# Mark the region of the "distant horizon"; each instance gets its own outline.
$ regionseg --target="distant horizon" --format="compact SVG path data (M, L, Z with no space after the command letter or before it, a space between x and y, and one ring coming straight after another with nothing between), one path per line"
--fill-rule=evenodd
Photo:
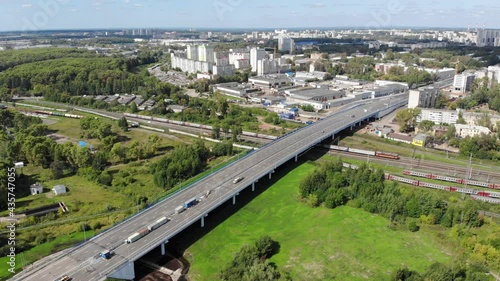
M2 1L2 9L0 13L0 31L7 32L66 30L127 29L127 25L135 28L196 29L247 29L252 30L269 29L276 26L287 29L301 29L311 27L325 27L368 29L400 27L452 29L481 28L500 28L500 1L484 0L480 3L470 0L455 1L451 0L423 0L419 1L407 0L367 0L362 2L339 0L334 3L322 0L254 0L250 1L234 0L219 0L203 1L195 0L173 1L151 0L96 0L88 1L66 0L24 0L20 1Z
M139 30L151 30L174 31L182 31L207 32L214 31L218 32L225 31L242 31L246 32L255 31L265 31L284 30L296 32L296 31L315 30L325 31L332 30L404 30L408 29L415 30L439 30L444 31L448 30L459 31L465 31L468 29L475 32L476 28L458 27L414 26L391 26L374 28L370 28L359 26L349 26L315 27L265 27L261 28L241 27L126 27L104 28L72 28L29 30L8 30L0 31L0 33L32 33L55 32L89 31L110 31ZM477 28L479 30L485 29L490 30L496 30L500 28L480 27Z

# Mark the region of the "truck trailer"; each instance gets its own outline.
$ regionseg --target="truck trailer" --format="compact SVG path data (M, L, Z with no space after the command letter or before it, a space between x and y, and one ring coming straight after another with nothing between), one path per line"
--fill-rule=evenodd
M149 229L145 228L146 229L142 229L130 236L125 240L125 243L129 244L134 242L138 240L146 235L150 232Z
M184 204L184 208L186 208L186 209L191 207L196 204L197 201L196 198L191 198L191 199L185 202Z
M168 217L162 217L147 227L149 231L152 231L156 229L162 225L168 222L169 221Z
M183 205L181 206L180 206L175 209L175 213L178 214L183 213L181 212L185 211L185 207Z

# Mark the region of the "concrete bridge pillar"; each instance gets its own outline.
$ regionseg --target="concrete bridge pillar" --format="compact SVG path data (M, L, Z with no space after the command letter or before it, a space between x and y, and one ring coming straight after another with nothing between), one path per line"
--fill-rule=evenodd
M295 155L295 162L299 161L298 160L298 155Z
M253 182L252 185L252 191L255 191L255 182Z
M125 264L109 275L106 277L109 277L119 279L130 280L134 280L135 278L134 262L130 261Z
M165 255L166 251L165 250L165 244L168 243L168 240L167 240L161 243L161 254L162 256Z
M272 176L272 172L270 172L269 174L269 178L270 180Z
M236 203L236 195L234 195L233 198L233 205L237 204Z
M353 126L350 126L350 130L352 131L353 130Z
M201 227L204 227L204 216L202 216L201 219Z
M332 134L332 140L335 140L335 134Z

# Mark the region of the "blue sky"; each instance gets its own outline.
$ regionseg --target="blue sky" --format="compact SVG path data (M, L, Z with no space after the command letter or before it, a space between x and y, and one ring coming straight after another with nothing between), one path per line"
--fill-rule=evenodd
M283 0L76 0L0 0L0 30L24 30L117 28L172 27L185 27L194 28L207 27L238 28L281 28L358 26L363 27L398 26L433 27L476 27L500 28L500 0L467 1L441 0L369 0L359 1L331 0L327 1Z

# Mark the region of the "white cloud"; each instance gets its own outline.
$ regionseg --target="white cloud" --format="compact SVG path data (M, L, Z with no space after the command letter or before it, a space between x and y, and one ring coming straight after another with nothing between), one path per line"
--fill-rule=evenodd
M32 8L32 4L26 3L24 5L23 3L21 7L24 9L28 8Z

